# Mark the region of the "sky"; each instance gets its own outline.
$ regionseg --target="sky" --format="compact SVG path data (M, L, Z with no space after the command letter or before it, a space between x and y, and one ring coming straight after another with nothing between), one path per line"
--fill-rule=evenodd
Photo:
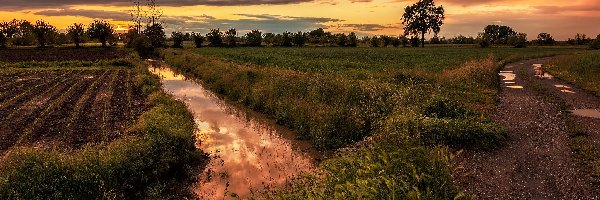
M168 32L177 31L206 33L211 28L229 29L236 28L240 34L256 28L264 32L306 31L322 28L335 33L341 32L346 33L355 32L359 35L398 35L404 33L401 18L405 7L414 4L418 0L158 0L163 14L162 19ZM560 40L571 38L578 32L594 37L600 33L600 0L435 0L436 5L444 6L446 18L439 36L450 37L460 35L475 36L488 24L507 25L519 32L527 33L529 39L534 39L540 32L546 32ZM129 12L132 8L131 0L0 0L0 21L8 21L14 18L34 21L42 19L51 23L59 29L64 29L72 23L81 23L88 24L95 19L109 20L120 30L125 30L131 18Z

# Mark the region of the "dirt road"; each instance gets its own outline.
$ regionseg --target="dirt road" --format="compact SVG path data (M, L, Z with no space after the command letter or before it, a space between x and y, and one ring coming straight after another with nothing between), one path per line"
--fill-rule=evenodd
M568 123L574 123L590 132L589 139L595 142L600 141L600 119L562 114L572 109L600 109L600 98L578 89L547 74L542 77L535 76L536 71L532 65L545 63L550 59L544 58L509 64L501 71L502 85L502 91L498 98L497 111L490 117L498 124L506 128L512 138L506 146L490 152L472 151L464 152L459 159L464 168L457 173L462 177L457 178L459 185L467 192L475 195L479 199L600 199L598 185L592 185L589 175L577 161L570 145Z

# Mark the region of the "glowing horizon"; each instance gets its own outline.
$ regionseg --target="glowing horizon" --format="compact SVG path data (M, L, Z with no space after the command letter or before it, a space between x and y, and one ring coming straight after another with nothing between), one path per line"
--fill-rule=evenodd
M236 28L241 32L257 29L267 32L279 32L288 31L292 32L312 30L321 27L332 32L355 32L360 35L397 35L402 34L401 16L405 7L416 2L416 0L250 0L227 1L223 0L198 0L184 1L167 0L161 1L164 21L168 31L198 32L205 33L210 28ZM499 24L511 26L517 31L527 33L529 39L534 39L538 33L546 32L561 40L574 37L577 32L593 37L600 33L600 28L597 24L600 20L600 1L588 0L554 1L551 7L545 0L437 0L436 5L443 5L446 11L446 17L440 36L450 37L458 35L475 36L488 24ZM14 18L32 21L42 19L62 29L73 23L89 24L96 18L109 20L121 31L126 30L130 16L128 12L131 8L126 0L109 0L105 2L77 0L69 1L72 5L55 1L36 1L27 3L12 2L0 7L0 21L8 21ZM227 5L233 2L244 5Z

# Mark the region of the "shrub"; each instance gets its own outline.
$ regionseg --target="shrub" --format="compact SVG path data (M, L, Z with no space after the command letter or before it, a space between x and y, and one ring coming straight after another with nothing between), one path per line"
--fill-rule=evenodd
M356 47L358 42L358 38L354 32L351 32L348 36L348 46L352 47Z
M371 47L378 47L380 46L380 42L381 42L379 37L377 36L372 36L374 37L370 38L369 43Z
M555 41L553 37L550 34L546 33L541 33L537 36L537 40L535 42L539 45L554 45Z
M206 38L201 35L202 34L196 33L192 33L191 35L192 39L194 42L196 48L201 48L203 43L204 43L205 39Z
M412 37L410 40L411 47L419 47L419 44L420 42L418 37Z
M477 39L478 42L481 48L486 48L490 46L491 44L491 42L489 36L485 34L481 33L480 33Z
M384 35L380 37L382 41L383 45L383 47L385 47L389 46L392 42L392 38L388 36Z
M237 45L237 33L236 29L229 29L229 30L225 32L225 37L224 41L227 46L230 47L236 47Z
M174 42L172 47L175 48L183 48L183 46L184 34L180 32L172 32L171 38L173 39L173 43Z
M0 48L5 48L7 47L8 39L5 34L6 33L3 33L0 29Z
M156 23L156 24L151 25L146 27L146 30L144 30L144 36L148 38L150 41L153 48L162 48L166 46L166 36L164 30L164 29L161 24Z
M300 32L294 33L292 37L293 37L293 44L299 47L300 47L304 46L307 40L307 34L299 31Z
M211 29L209 33L206 34L206 38L209 43L209 45L215 47L219 47L223 45L223 33L219 30L221 29Z
M390 37L392 38L391 43L393 47L398 47L400 46L402 42L401 42L400 38L394 37Z
M252 30L252 31L247 33L245 36L246 45L253 47L260 47L262 44L262 32L258 30Z
M287 47L291 47L292 45L292 33L285 31L287 32L282 33L281 35L280 46Z
M335 36L336 40L336 44L339 46L346 46L348 42L348 38L345 34L341 33L342 34L336 34Z
M147 57L153 54L154 50L154 47L152 46L152 42L149 38L145 36L141 36L134 39L133 40L131 43L131 45L141 57Z
M599 34L594 41L590 43L590 48L596 50L600 49L600 34Z
M513 36L510 36L508 39L508 44L509 44L516 48L522 48L526 47L527 43L527 34L523 33L519 33Z

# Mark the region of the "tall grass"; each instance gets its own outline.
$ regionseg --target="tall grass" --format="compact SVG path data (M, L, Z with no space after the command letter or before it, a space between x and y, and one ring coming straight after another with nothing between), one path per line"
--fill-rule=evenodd
M549 71L553 75L570 82L577 86L592 92L599 96L600 96L600 52L596 51L591 51L586 53L575 55L559 56L551 61L550 65L544 67L544 69Z
M194 177L194 172L200 169L206 157L195 148L193 134L195 127L193 119L185 104L162 92L157 77L151 76L141 61L131 61L137 66L136 70L141 74L136 82L148 97L150 109L142 115L133 128L134 135L97 145L89 145L80 150L67 151L45 150L25 147L12 150L6 156L0 166L0 199L37 199L41 198L62 199L110 199L181 198L187 196L192 196L187 189L187 181Z

